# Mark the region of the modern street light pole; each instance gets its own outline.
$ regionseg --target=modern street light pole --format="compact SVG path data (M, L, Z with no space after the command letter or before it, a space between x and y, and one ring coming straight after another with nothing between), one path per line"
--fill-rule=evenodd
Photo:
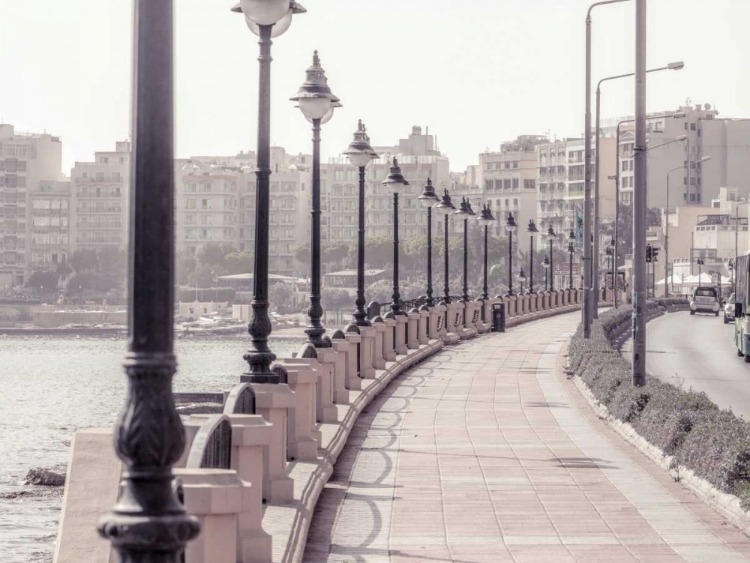
M699 162L710 160L710 155L697 161L689 162L680 166L668 170L666 174L666 202L665 217L664 221L665 225L664 248L665 257L664 258L664 279L665 283L664 292L664 297L668 297L669 293L668 283L669 273L669 217L670 213L669 209L670 191L670 174L675 171L684 169ZM671 274L674 275L674 270Z
M304 116L313 124L312 204L311 281L310 305L308 315L310 323L305 332L308 336L308 343L317 349L332 347L330 339L324 339L325 329L321 322L323 311L321 304L321 198L320 175L320 136L321 124L331 119L334 107L340 107L340 101L331 91L326 79L325 72L321 66L317 50L313 56L313 64L306 70L306 79L295 96L289 99L299 103L299 107Z
M449 231L449 216L456 211L455 207L452 203L451 198L447 189L445 189L441 202L435 207L437 211L444 215L444 270L443 303L447 304L451 303L449 283L449 239L448 235Z
M539 233L534 221L530 219L527 231L530 237L530 261L529 268L530 266L529 279L529 293L531 294L535 293L533 282L533 275L534 253L534 239Z
M252 314L248 328L251 339L251 349L247 351L243 358L249 365L249 372L241 376L241 381L259 383L279 383L279 378L271 369L271 364L276 358L268 346L268 337L271 332L271 324L268 312L269 238L270 220L270 137L271 39L281 35L291 26L292 16L306 11L300 4L286 0L272 0L260 3L249 0L242 0L231 10L243 13L248 29L260 37L258 123L256 185L256 214Z
M735 295L735 302L736 300L736 285L734 279L734 262L732 258L730 258L727 266L730 276L730 284L732 285L733 291L732 291Z
M558 236L551 225L548 229L547 236L549 243L549 253L550 275L550 291L554 291L554 273L553 250L553 244Z
M132 205L130 213L130 289L128 294L129 336L125 366L128 382L125 404L115 427L115 450L125 466L122 491L112 511L103 517L98 526L99 535L110 541L121 562L178 562L187 542L199 535L200 523L195 517L187 515L175 492L172 468L182 454L186 441L184 427L176 410L172 390L172 382L176 367L174 352L174 248L173 9L171 1L135 0L133 104L132 128L133 148Z
M594 3L589 7L586 15L585 82L585 116L584 135L585 139L584 172L584 231L583 235L584 257L584 292L582 304L582 313L583 335L586 339L590 338L591 310L591 297L590 293L592 252L591 241L592 234L591 213L591 153L592 149L591 112L591 96L592 84L591 69L592 47L591 12L595 7L603 5L624 2L630 0L607 0Z
M601 86L605 82L634 76L635 72L607 77L602 79L598 82L596 92L596 131L595 135L596 139L595 166L594 180L595 184L594 205L594 241L593 256L599 257L600 210L600 148L601 126L600 122L601 98ZM598 259L593 271L594 296L593 318L598 318L599 284L599 265ZM667 70L680 70L684 68L684 63L680 61L678 62L670 63L666 66L652 69L645 71L649 73L657 72ZM618 140L617 150L619 154L619 138Z
M633 310L634 317L633 322L632 381L634 386L644 386L646 382L647 267L646 260L647 167L646 92L647 10L647 0L636 0L636 64L634 168L633 231L633 265L634 275Z
M366 303L365 292L365 201L366 182L365 171L367 165L378 156L372 148L369 141L364 124L359 120L357 130L354 134L354 139L344 153L348 158L351 164L359 169L359 191L358 242L357 281L357 296L355 302L355 311L352 316L353 322L346 328L346 332L359 333L359 327L371 327L365 308Z
M393 265L393 291L391 307L391 312L396 316L406 314L401 309L399 286L399 235L398 212L398 201L399 193L403 188L409 184L402 174L396 158L394 157L392 166L389 175L381 184L393 190L394 216L394 238L393 242L394 246Z
M576 238L574 230L571 230L568 237L569 243L568 242L569 262L569 289L572 290L574 289L573 278L573 257L575 250L575 246Z
M433 186L430 178L428 178L427 183L422 194L418 197L423 207L427 209L427 299L426 306L433 307L435 303L433 296L432 271L432 209L440 203Z
M509 236L508 256L509 262L509 290L507 295L512 296L514 295L513 288L513 235L517 228L517 225L512 213L509 213L506 221L505 228Z

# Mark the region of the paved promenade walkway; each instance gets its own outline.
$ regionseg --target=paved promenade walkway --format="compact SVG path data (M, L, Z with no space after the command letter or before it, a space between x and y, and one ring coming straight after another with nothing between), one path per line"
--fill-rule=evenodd
M366 410L357 423L315 510L304 559L306 563L339 562L395 563L455 562L470 563L680 562L721 563L750 561L750 539L648 460L597 419L561 369L559 352L580 321L580 314L571 314L514 328L507 333L478 338L449 348L398 378Z

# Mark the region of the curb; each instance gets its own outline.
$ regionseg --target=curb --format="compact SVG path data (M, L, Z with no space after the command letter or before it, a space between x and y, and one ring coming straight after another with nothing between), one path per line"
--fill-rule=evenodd
M698 476L691 470L681 465L677 465L674 457L668 455L642 437L629 423L625 423L617 419L610 414L607 408L596 399L588 386L579 376L575 375L572 379L575 385L583 397L600 419L604 421L615 432L675 479L685 485L698 497L720 513L745 534L750 534L750 514L741 508L739 497L721 491L704 479Z

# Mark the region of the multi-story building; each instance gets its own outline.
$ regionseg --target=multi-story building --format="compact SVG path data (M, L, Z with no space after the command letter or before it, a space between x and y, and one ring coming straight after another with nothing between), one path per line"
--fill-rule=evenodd
M648 152L648 206L661 208L666 206L666 175L668 170L690 163L685 169L672 172L670 176L670 206L688 205L703 206L718 197L720 188L726 186L737 187L740 197L750 197L750 119L719 118L719 113L709 105L692 105L688 103L674 111L657 113L650 117L648 124L648 142L650 146L664 145ZM629 204L632 198L633 180L632 146L633 142L632 124L621 128L621 180L622 201ZM604 131L613 136L614 123L626 118L606 121ZM665 144L683 136L687 139ZM710 160L699 162L702 158L711 156ZM663 119L650 119L663 115ZM680 117L671 117L676 112Z
M426 227L426 213L418 200L429 178L438 194L450 187L449 160L435 149L435 139L415 125L408 139L402 139L397 146L386 146L374 147L380 156L369 164L366 170L366 235L370 237L393 236L393 193L381 184L389 174L393 159L396 158L403 174L409 183L399 195L399 223L400 237L404 239L424 234ZM322 217L323 241L356 242L358 223L358 190L359 180L358 169L350 164L346 158L341 157L331 159L321 167Z
M576 228L575 222L576 216L583 213L585 196L584 155L584 139L566 139L539 145L537 151L539 172L538 179L538 229L545 232L551 225L562 241L565 235ZM593 146L591 154L595 155L597 149L601 150L599 178L600 204L600 223L604 225L613 221L615 208L615 182L611 178L615 171L615 138L601 137L599 147ZM592 177L592 199L594 196L594 178Z
M29 215L31 244L28 265L31 270L55 270L59 264L67 263L70 254L71 198L71 183L67 181L58 182L52 181L41 181L36 189L29 190Z
M70 236L72 250L83 249L98 249L106 247L125 248L128 243L128 232L130 197L130 165L131 147L129 141L117 142L114 151L104 152L96 152L94 162L76 162L71 173L71 206L73 211Z
M241 252L254 250L256 218L256 157L254 152L242 152L233 157L195 157L179 162L177 168L176 235L178 250L194 254L203 244L229 245ZM310 240L310 170L311 158L307 155L288 155L281 147L272 147L270 190L269 270L273 274L290 276L302 270L294 258L295 247Z
M496 220L494 227L496 234L504 232L504 226L508 216L512 213L521 232L525 231L529 221L537 218L537 188L538 166L536 148L548 142L546 137L533 135L519 136L515 141L503 143L499 152L486 152L479 155L479 184L483 190L482 199L489 203ZM529 251L530 241L529 237L521 235L517 240L519 249L524 252Z
M62 180L61 166L62 144L59 138L46 134L16 133L13 126L8 124L0 124L0 288L7 288L24 284L32 271L32 225L29 219L30 209L30 192L38 190L41 182L53 182Z
M208 244L225 245L237 248L239 241L238 220L239 198L239 188L241 171L221 165L206 165L199 162L189 162L180 167L176 186L176 238L178 251L185 250L194 254L200 245Z

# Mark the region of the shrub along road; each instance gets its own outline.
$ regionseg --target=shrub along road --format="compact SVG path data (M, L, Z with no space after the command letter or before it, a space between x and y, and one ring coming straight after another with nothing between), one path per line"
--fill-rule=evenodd
M734 413L750 421L750 364L745 364L742 358L737 357L733 339L734 324L724 325L722 317L703 315L690 316L688 312L666 314L649 323L647 334L647 367L648 373L676 386L705 393L721 408L731 408ZM632 340L623 347L624 356L630 361Z

